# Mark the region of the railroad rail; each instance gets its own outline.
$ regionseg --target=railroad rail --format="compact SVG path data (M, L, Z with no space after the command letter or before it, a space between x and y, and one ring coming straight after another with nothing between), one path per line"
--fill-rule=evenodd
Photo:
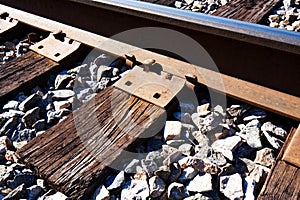
M223 18L196 13L191 13L176 9L148 3L136 1L90 1L86 0L78 1L45 1L41 2L33 0L23 2L2 0L1 2L10 6L29 11L38 15L45 17L101 35L106 37L110 37L121 32L146 25L149 27L162 27L176 30L189 36L194 39L207 50L218 67L221 73L229 75L294 95L299 96L299 89L294 85L299 85L298 74L299 59L293 59L299 55L299 34L280 30L275 30L271 28L259 25L230 20ZM284 80L277 83L278 76ZM289 60L289 65L285 65L287 60ZM280 55L273 58L272 55ZM285 70L279 70L284 66ZM192 63L198 65L202 63ZM123 42L129 42L124 39ZM219 52L221 48L222 53ZM259 71L262 73L255 73Z
M292 124L295 128L291 131L263 188L259 198L263 199L274 198L278 195L293 198L299 197L299 187L297 183L299 179L299 161L297 157L299 134L299 127L296 131L300 118L300 93L295 85L299 84L299 69L295 66L299 65L299 50L299 38L297 34L246 23L210 16L198 16L191 14L187 16L179 11L170 19L170 14L173 10L152 5L142 9L141 6L147 4L128 1L120 3L105 1L60 1L56 3L49 1L44 1L42 7L38 2L32 1L22 5L12 1L4 3L29 9L29 4L35 5L29 11L51 18L59 17L50 15L49 5L58 5L56 12L60 14L66 6L74 9L70 12L65 12L60 22L75 25L81 29L76 28L33 15L1 4L0 10L8 13L10 17L19 21L24 25L39 28L59 38L69 38L70 44L77 41L81 43L81 47L66 55L60 60L55 60L31 51L18 58L3 65L1 69L1 79L2 83L0 101L4 102L22 89L28 89L35 83L41 81L51 73L55 71L68 68L71 64L85 56L92 47L97 47L102 51L118 57L125 52L129 52L135 56L136 60L125 56L120 60L141 63L146 59L151 58L161 65L176 69L173 75L181 79L192 78L192 82L196 85L200 84L212 89L218 93L225 92L227 96L267 110L271 112L294 120ZM74 199L84 199L90 196L99 184L103 182L106 177L111 171L104 163L112 164L122 158L122 150L130 148L136 144L138 136L150 131L157 132L157 122L161 123L165 115L165 109L140 97L132 96L122 90L110 88L96 95L94 101L89 101L59 124L32 140L26 145L18 150L17 155L24 163L32 168L36 174L48 180L51 185ZM120 31L140 27L145 24L154 25L181 31L197 40L200 44L206 48L219 68L221 73L208 69L200 63L190 63L146 50L137 48L133 45L107 38ZM280 177L276 175L286 169L291 170L291 182L296 184L289 187L284 177ZM77 21L66 16L78 14L86 9L92 17L86 16ZM265 59L265 53L278 59L275 64ZM96 21L108 26L108 31L93 25ZM112 111L109 99L113 96L118 98L112 103L116 105L116 110ZM280 190L272 194L272 188L276 187L274 178L281 185ZM92 150L87 148L82 142L82 137L90 141ZM93 127L92 114L95 114L100 126ZM222 78L224 88L214 81L217 76ZM139 126L128 126L132 117ZM112 21L117 17L125 24L118 24ZM55 52L53 57L58 57L65 52L64 48L60 53ZM113 115L113 111L119 113L121 117L116 120ZM220 53L218 46L224 46L225 50ZM101 15L101 22L93 17ZM118 148L111 148L111 140ZM78 128L82 130L82 135L77 135ZM19 74L23 74L22 81L15 81L20 78ZM203 73L212 80L203 79ZM66 34L62 36L58 30L62 30ZM43 71L35 67L43 65ZM92 140L98 140L100 144L94 144ZM237 59L228 61L228 57ZM86 114L81 116L75 113L82 113ZM82 28L93 32L82 31ZM38 49L42 49L41 45L37 45ZM129 69L133 66L126 64ZM285 187L290 188L287 193ZM87 24L82 22L89 20ZM96 154L100 160L95 158Z

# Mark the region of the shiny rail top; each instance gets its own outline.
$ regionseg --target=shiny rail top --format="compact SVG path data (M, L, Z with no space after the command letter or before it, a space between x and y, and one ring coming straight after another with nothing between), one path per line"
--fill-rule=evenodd
M261 45L300 54L300 33L273 28L258 24L254 24L205 14L192 12L155 4L133 0L124 0L120 1L116 0L69 0L72 1L82 3L114 11L137 16L143 18L154 20L159 22L166 23L190 29L217 35L233 39Z

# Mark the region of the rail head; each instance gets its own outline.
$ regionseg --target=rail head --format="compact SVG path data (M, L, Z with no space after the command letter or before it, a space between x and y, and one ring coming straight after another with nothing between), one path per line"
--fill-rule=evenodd
M289 52L300 54L300 33L278 29L258 24L254 24L246 22L215 16L187 11L165 6L163 6L135 0L126 0L122 1L112 0L67 0L69 1L88 5L116 12L139 17L173 25L179 27L183 27L189 29L216 35L232 39L254 44Z

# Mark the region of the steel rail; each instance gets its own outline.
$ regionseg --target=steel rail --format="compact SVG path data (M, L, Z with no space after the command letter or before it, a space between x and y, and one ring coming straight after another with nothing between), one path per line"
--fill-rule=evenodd
M55 5L59 2L73 2L116 12L134 16L146 19L194 30L229 38L232 39L247 42L290 52L300 54L300 33L273 28L258 24L254 24L245 22L201 13L197 13L160 5L134 0L121 0L123 1L115 0L59 0L53 2L53 9L59 9ZM44 3L47 5L47 0L39 3L34 0L26 0L22 2L18 2L15 0L0 0L0 3L10 5L34 12L39 12L34 7L33 3L37 3L37 5ZM54 18L55 10L50 18ZM66 10L66 12L71 12L71 10ZM41 4L39 7L44 8ZM33 6L31 9L28 7Z
M134 0L124 0L120 1L114 0L69 0L75 2L82 3L109 10L139 17L173 25L220 36L232 39L260 45L300 54L300 33L278 29L258 24L249 23L237 20L230 19L201 13L197 13L160 5Z
M68 37L87 45L101 49L103 51L116 56L124 54L124 52L131 52L140 61L150 58L154 59L163 66L168 66L174 68L173 74L177 72L177 76L184 78L186 73L193 74L197 77L198 83L203 84L214 90L222 93L226 93L227 96L262 108L286 117L300 121L300 98L277 91L255 84L206 69L200 66L197 66L159 54L111 39L57 22L3 5L0 5L0 12L9 12L11 17L31 26L37 27L45 31L52 32L64 31ZM214 77L218 77L219 75L223 82L223 86L219 84L219 82L214 81ZM206 74L206 79L201 75Z
M135 28L148 27L160 27L167 28L181 32L191 37L204 47L216 64L220 72L232 76L296 96L300 96L300 81L299 77L300 71L300 34L256 24L252 24L234 20L176 9L164 6L131 0L120 1L112 0L42 0L25 0L21 1L17 0L0 0L0 3L48 18L85 30L107 37L110 37L121 32ZM140 46L123 38L121 41L136 46ZM191 64L203 66L202 61Z

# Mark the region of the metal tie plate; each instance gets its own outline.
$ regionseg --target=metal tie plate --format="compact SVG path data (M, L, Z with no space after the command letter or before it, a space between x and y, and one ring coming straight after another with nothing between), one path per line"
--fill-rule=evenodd
M41 41L31 46L30 45L30 49L48 58L57 62L61 61L63 59L69 55L74 52L80 47L81 43L69 38L65 37L65 34L64 34L60 32L56 34L52 33L51 32L49 36L48 37Z
M18 20L8 17L9 15L8 13L4 12L2 13L0 13L0 34L5 32L14 27L18 24Z
M185 79L175 75L168 72L168 67L164 67L160 66L158 70L153 70L149 71L144 68L136 65L133 69L123 76L120 80L116 82L114 86L126 92L163 108L168 105L169 102L181 91L185 84Z

